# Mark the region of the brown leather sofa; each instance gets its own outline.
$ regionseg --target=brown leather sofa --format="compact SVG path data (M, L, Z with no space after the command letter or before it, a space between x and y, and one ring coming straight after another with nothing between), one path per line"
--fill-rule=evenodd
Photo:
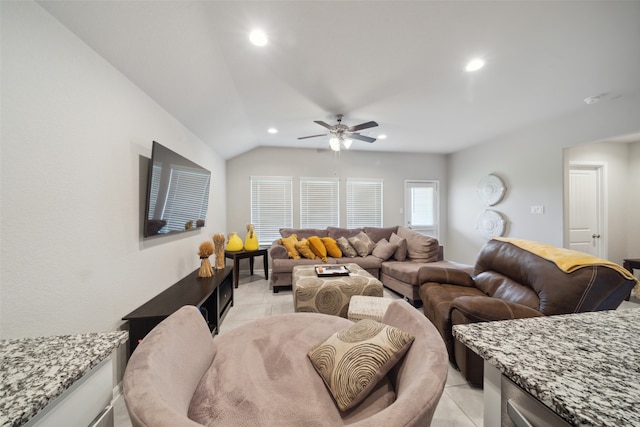
M617 308L635 285L635 280L625 277L616 269L599 265L591 265L580 268L570 273L565 273L552 262L511 243L491 239L482 249L471 274L461 269L423 267L421 271L421 283L419 293L424 305L424 313L438 329L446 344L450 361L456 365L471 384L482 387L483 375L483 360L452 336L452 325L480 322L613 309Z

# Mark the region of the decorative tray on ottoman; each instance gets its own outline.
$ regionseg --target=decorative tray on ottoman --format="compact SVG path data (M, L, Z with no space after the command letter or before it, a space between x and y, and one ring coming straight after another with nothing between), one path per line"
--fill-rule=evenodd
M342 265L331 265L327 266L315 266L315 270L317 277L321 277L348 276L350 274L350 270L346 266Z

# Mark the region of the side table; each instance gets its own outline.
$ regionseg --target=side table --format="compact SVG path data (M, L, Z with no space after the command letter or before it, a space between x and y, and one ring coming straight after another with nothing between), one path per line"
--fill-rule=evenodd
M627 270L633 275L634 275L634 269L640 269L640 259L623 259L623 267ZM632 291L631 291L627 297L626 300L630 300L630 298Z
M249 258L250 270L250 274L254 275L254 258L257 256L263 256L265 279L268 280L268 248L260 248L256 250L226 251L225 249L225 258L233 259L234 264L233 267L234 287L238 289L239 271L239 260Z

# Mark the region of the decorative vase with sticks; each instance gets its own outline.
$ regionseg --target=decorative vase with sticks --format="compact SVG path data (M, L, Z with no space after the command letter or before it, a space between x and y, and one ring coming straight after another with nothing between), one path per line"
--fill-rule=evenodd
M216 233L213 237L213 241L215 249L215 269L223 269L225 266L225 260L224 249L225 237L223 233Z
M213 273L212 267L210 263L209 258L214 252L214 245L210 241L206 241L200 244L198 254L201 260L201 265L198 276L203 278L212 277Z

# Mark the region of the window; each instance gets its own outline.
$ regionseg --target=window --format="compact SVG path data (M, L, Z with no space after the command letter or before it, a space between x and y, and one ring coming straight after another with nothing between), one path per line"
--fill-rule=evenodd
M347 179L346 186L347 222L347 228L356 228L368 226L375 227L382 227L383 221L383 181L372 179Z
M339 227L340 223L339 179L333 178L300 178L300 228L325 228L330 226Z
M438 185L437 181L405 181L405 218L406 226L418 232L434 237L438 238L439 231L438 216Z
M279 228L289 228L293 226L292 177L251 177L251 200L250 204L251 208L251 221L258 236L260 245L269 245L280 237Z

